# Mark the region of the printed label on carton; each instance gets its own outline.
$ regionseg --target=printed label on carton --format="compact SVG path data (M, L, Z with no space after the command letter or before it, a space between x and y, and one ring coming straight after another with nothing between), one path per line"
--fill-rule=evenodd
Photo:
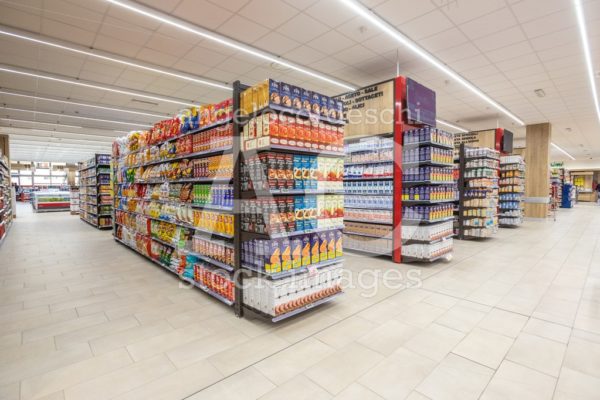
M320 114L321 106L321 97L318 93L314 92L312 92L311 97L311 112L318 115Z
M270 104L279 105L281 104L280 87L280 86L279 82L271 79L268 80L269 84L269 102Z
M303 88L301 94L302 108L303 110L309 113L311 112L311 91L304 89Z
M280 83L280 87L281 105L288 108L292 108L292 88L289 84L285 83L281 82L283 83Z
M292 108L296 110L301 110L302 108L302 90L301 88L296 86L292 86L291 88L292 96Z

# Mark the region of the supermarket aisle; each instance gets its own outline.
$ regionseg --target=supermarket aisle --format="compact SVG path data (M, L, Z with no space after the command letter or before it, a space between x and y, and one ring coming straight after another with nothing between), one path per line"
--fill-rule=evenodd
M534 398L544 399L595 398L600 380L600 213L598 207L579 205L576 209L559 211L558 222L530 222L518 230L504 230L488 242L458 242L453 262L421 267L397 266L386 260L347 255L346 267L355 273L368 268L381 274L361 275L362 288L350 288L339 301L276 327L259 321L235 318L231 310L200 292L181 287L177 278L114 242L109 233L95 230L67 213L30 214L22 210L0 252L0 398L15 399L148 399L251 399L255 398L370 399L388 398L433 399L479 399ZM381 285L389 268L405 274L412 269L420 273L424 286L403 291Z

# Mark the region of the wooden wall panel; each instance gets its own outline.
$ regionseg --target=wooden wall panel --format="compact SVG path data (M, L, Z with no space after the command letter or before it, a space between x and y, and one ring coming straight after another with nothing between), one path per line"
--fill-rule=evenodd
M394 131L394 80L388 81L362 88L356 91L345 94L340 97L344 104L344 112L349 124L345 125L345 139L356 138L391 133Z
M0 153L7 156L10 161L9 137L10 136L0 134Z
M539 199L549 198L550 151L551 125L548 123L529 125L526 128L526 147L525 151L526 167L526 191L525 216L535 218L546 218L548 213L548 203L535 203L527 202L527 198L531 201Z

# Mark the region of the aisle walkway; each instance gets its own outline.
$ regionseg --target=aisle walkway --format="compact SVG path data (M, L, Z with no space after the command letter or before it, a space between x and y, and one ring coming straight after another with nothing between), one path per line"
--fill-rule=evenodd
M276 327L260 321L235 318L231 310L197 290L182 289L177 278L113 241L109 232L95 230L69 214L31 214L22 208L6 242L0 248L0 399L220 399L411 399L598 399L600 391L600 207L579 205L575 210L560 210L557 222L529 222L518 230L504 230L487 242L458 242L453 262L420 267L397 266L384 259L347 256L346 267L354 273L366 268L381 272L376 278L363 277L364 288L349 289L338 301ZM391 269L407 274L412 268L424 279L422 287L402 290L382 286L384 272Z

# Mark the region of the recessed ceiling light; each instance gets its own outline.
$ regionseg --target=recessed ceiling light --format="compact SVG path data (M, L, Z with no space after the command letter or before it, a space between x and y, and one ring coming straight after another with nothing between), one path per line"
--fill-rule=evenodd
M462 133L468 133L469 131L463 128L445 121L438 119L436 119L436 123L444 125L458 131Z
M286 72L291 71L291 68L275 62L272 62L270 65L272 69L283 72Z
M541 98L546 96L546 94L544 90L542 89L535 89L534 92L537 96Z
M134 97L139 97L164 102L188 106L196 106L197 104L182 101L168 98L151 95L142 94L142 93L119 89L109 87L96 84L82 82L78 80L67 79L54 76L50 74L29 72L29 71L22 68L19 68L0 65L0 71L2 71L20 75L34 77L48 80L58 82L84 87L106 91L122 94Z
M153 9L128 0L105 0L115 5L155 20L170 26L215 42L238 51L248 54L272 63L276 63L301 73L329 83L347 90L355 90L355 88L343 82L331 78L273 55L223 36L176 18L164 13L160 13Z
M575 10L578 22L581 42L584 52L584 56L591 88L593 100L597 114L597 117L600 123L600 104L597 91L596 84L594 77L594 73L590 49L588 40L583 6L581 0L574 0Z
M574 160L576 159L572 156L566 151L557 145L551 142L550 144L559 151L566 155L567 156L572 160Z
M339 1L357 14L366 19L385 33L409 49L423 59L459 83L464 87L501 112L519 124L524 126L524 122L514 114L491 98L482 91L453 70L448 67L442 62L399 31L362 4L355 0L337 0Z

